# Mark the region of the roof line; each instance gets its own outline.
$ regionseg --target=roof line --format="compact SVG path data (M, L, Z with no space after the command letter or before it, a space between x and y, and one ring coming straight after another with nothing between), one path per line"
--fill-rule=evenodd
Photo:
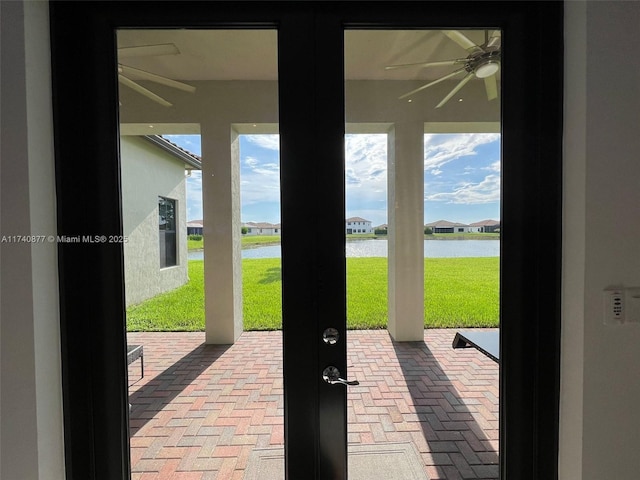
M175 156L194 168L200 170L202 169L202 164L200 158L181 148L172 142L159 135L145 135L144 138L171 154Z

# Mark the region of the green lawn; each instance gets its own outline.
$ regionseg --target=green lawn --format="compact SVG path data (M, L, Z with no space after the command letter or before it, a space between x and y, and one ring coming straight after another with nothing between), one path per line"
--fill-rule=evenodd
M241 238L241 242L243 247L255 245L276 244L280 244L281 240L281 235L243 235Z
M192 240L191 238L187 238L187 246L188 250L202 250L203 248L203 241L202 239L198 240Z
M204 329L204 293L203 289L204 269L204 261L189 261L189 282L181 287L169 292L163 293L140 304L127 308L127 327L129 331L200 331Z
M498 327L499 258L495 257L485 258L455 258L425 259L425 328L482 327ZM128 331L199 331L204 329L203 261L189 261L189 283L173 291L160 295L127 310ZM385 328L387 321L387 258L348 258L347 265L348 329ZM246 330L272 330L281 328L281 298L280 259L244 259L243 264L243 298L244 324Z

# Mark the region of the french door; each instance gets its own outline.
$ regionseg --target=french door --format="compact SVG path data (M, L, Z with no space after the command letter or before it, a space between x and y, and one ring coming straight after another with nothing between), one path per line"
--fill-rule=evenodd
M556 479L559 354L560 193L562 4L558 2L187 2L152 4L145 2L51 2L51 12L59 235L121 235L117 116L115 30L119 28L277 28L278 34L279 88L279 130L281 138L282 257L286 479L346 479L347 473L346 386L325 381L332 376L348 379L346 346L344 162L345 111L344 38L346 29L497 29L503 34L502 123L501 372L500 474L502 479ZM122 246L117 244L61 246L59 254L67 478L129 478ZM337 331L339 341L329 341Z

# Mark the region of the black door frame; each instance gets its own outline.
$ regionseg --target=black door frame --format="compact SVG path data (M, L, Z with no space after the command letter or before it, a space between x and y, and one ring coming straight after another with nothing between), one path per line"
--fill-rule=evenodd
M560 330L562 85L562 2L379 2L161 2L51 2L51 26L58 235L119 235L121 231L118 152L114 30L118 27L279 27L282 42L278 52L281 63L296 58L295 68L281 67L280 88L301 89L292 75L302 67L308 83L327 86L315 89L313 109L304 114L298 106L281 98L280 111L283 140L283 204L297 205L283 212L282 224L293 224L309 216L308 205L284 197L309 198L309 188L285 184L310 173L317 177L315 188L328 183L338 192L331 204L313 212L328 227L312 246L315 260L292 268L302 256L292 229L281 239L290 256L283 260L283 283L300 286L282 297L291 322L298 321L285 336L285 386L307 399L305 408L285 404L288 478L309 478L308 469L346 470L346 464L334 464L343 447L321 459L317 443L305 446L304 429L311 428L317 438L346 427L346 418L334 418L320 408L319 396L327 394L331 401L341 402L345 389L326 389L317 370L319 355L331 354L340 368L341 349L323 352L319 333L344 314L343 299L331 297L342 285L328 286L322 281L344 273L343 259L334 254L344 247L344 190L333 169L341 168L344 121L341 72L343 28L450 28L462 25L471 28L495 27L503 29L503 166L501 276L501 354L500 399L500 470L502 480L557 479ZM68 479L129 479L129 444L126 375L126 343L122 253L120 244L60 244L59 265L66 469ZM303 120L313 121L315 136L326 140L326 148L310 157L305 139L310 127ZM332 67L320 69L306 54L311 49ZM315 29L301 29L299 19L311 17L315 8ZM287 165L285 158L299 158L303 151L309 161ZM316 248L320 241L333 245L327 252ZM304 328L300 318L311 322L316 328ZM90 206L78 202L89 197ZM309 258L308 243L303 253Z

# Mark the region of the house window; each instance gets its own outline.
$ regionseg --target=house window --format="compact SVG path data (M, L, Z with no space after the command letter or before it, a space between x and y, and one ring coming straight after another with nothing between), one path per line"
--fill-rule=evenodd
M163 268L177 265L176 218L176 200L166 198L162 197L158 197L159 217L159 244L160 268Z

